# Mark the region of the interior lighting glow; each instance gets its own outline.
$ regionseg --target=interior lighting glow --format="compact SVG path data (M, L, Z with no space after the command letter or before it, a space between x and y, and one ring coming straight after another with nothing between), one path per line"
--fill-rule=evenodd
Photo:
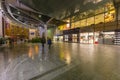
M69 22L67 25L67 28L71 27L70 26Z
M40 18L41 18L41 15L37 16Z
M19 10L17 13L20 14Z

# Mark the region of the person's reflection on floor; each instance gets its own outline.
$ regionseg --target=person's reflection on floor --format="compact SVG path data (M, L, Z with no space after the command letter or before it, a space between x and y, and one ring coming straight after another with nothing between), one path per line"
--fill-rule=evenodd
M44 61L47 60L47 54L45 50L47 49L44 47L45 48L41 47L40 48L40 54L39 52L40 61Z

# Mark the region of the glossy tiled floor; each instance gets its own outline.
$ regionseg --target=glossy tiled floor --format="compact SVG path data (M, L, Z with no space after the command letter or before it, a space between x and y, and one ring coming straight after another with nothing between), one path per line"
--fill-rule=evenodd
M54 43L49 51L47 44L44 49L44 50L41 48L41 44L27 44L17 45L9 47L0 47L0 80L120 80L120 46L108 45L94 45L86 44L68 43Z

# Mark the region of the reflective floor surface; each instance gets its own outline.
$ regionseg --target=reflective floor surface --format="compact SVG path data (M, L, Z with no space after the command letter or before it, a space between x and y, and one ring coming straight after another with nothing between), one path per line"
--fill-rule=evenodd
M41 44L25 44L17 45L6 47L0 47L0 80L120 80L120 46L110 45L99 45L71 43L54 43L49 50L47 45L46 44L44 50L41 46Z

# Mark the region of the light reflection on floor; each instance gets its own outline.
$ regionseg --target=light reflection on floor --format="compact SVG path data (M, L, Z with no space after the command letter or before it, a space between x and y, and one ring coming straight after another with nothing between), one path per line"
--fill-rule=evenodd
M47 44L44 49L41 46L41 44L25 44L17 45L9 47L0 47L0 80L27 80L31 79L35 77L36 79L34 80L42 80L40 76L44 77L45 78L43 80L86 80L120 80L120 55L120 51L119 53L120 46L108 45L94 45L86 44L68 43L54 43L49 51ZM50 74L52 75L53 76L45 77L43 76ZM51 72L53 71L54 73ZM54 75L51 74L56 74ZM37 75L37 79L36 77Z

